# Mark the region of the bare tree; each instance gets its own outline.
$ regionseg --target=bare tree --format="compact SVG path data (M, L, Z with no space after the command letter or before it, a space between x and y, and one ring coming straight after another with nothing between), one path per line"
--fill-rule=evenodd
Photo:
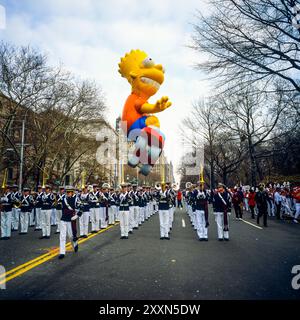
M298 27L295 23L295 5L300 5L300 1L294 0L210 0L212 15L206 16L198 12L198 19L194 26L193 43L192 49L208 54L209 58L196 66L200 69L206 71L218 81L218 85L224 88L231 88L242 89L257 82L256 86L262 90L273 90L273 81L282 80L284 90L299 93L300 85L298 74L300 69L299 44L300 39Z
M204 154L205 162L207 162L209 166L209 175L210 185L213 189L215 185L215 149L216 138L220 129L221 123L217 107L213 100L200 100L193 104L193 109L190 115L186 117L183 121L183 126L182 131L186 139L190 139L196 149L200 145L204 144L205 146Z

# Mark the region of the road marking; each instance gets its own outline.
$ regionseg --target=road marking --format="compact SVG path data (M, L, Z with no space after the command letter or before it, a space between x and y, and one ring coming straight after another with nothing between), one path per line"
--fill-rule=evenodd
M182 227L185 228L186 226L185 221L186 220L182 219Z
M38 266L59 255L59 248L57 247L49 252L29 261L15 268L8 271L4 274L0 274L0 285L13 279L21 275ZM78 244L81 244L98 235L99 234L104 232L110 229L119 224L120 223L115 224L97 232L98 233L89 234L88 238L82 238L78 240ZM72 247L71 242L66 243L66 249L71 249Z
M243 219L240 220L243 221L243 222L248 224L258 229L262 230L263 228L249 222Z

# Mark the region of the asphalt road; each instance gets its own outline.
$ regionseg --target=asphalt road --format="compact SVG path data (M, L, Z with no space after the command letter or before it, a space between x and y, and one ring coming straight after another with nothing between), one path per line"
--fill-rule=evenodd
M300 290L294 290L291 285L292 277L291 269L295 265L300 265L300 226L289 222L270 220L268 228L258 229L242 221L235 221L232 214L230 222L230 242L217 242L217 233L213 215L210 215L209 242L197 242L196 233L192 228L185 210L177 210L170 241L159 239L159 222L158 215L153 216L131 235L129 240L120 240L120 233L118 225L97 235L80 245L78 253L68 252L64 260L58 260L57 256L14 278L7 282L5 290L0 290L0 299L115 299L119 300L160 299L300 299ZM0 264L9 270L52 250L58 246L58 235L53 235L50 240L39 240L40 233L32 230L28 235L22 236L15 233L10 241L0 241ZM246 213L245 220L254 223Z

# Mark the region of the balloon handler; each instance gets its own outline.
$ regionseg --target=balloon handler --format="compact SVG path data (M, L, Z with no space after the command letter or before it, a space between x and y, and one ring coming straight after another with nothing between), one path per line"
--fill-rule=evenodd
M66 247L66 241L67 235L70 239L74 252L78 252L78 246L77 229L76 222L77 218L81 216L82 214L81 208L81 204L78 199L74 193L74 188L71 186L66 186L66 194L62 200L62 215L60 223L60 254L58 258L62 260L65 256Z
M157 64L144 52L140 50L131 50L130 53L126 53L119 64L119 73L128 80L132 88L131 92L124 105L122 117L122 129L127 135L128 141L133 141L134 145L128 157L128 164L133 167L140 166L140 174L148 175L161 154L164 144L165 138L163 134L160 130L160 124L158 118L154 114L163 111L172 105L165 95L154 104L149 104L148 99L156 93L159 89L164 80L164 70L161 64Z

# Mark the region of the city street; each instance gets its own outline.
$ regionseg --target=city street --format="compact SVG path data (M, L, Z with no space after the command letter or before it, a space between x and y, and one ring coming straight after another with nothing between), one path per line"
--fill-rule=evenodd
M299 226L289 222L270 219L268 228L257 228L249 213L244 214L244 221L236 221L232 212L230 222L230 242L218 242L214 216L210 213L209 242L199 242L190 222L185 210L176 210L175 219L170 241L159 239L159 221L157 213L144 223L128 240L120 240L119 224L114 226L85 240L80 246L78 253L68 252L64 260L57 260L58 235L53 235L50 240L39 240L40 233L31 229L30 234L21 236L14 232L11 241L0 241L0 264L6 268L8 281L5 290L0 290L0 299L115 299L119 300L160 299L300 299L300 290L294 290L291 285L292 277L292 266L300 264Z

